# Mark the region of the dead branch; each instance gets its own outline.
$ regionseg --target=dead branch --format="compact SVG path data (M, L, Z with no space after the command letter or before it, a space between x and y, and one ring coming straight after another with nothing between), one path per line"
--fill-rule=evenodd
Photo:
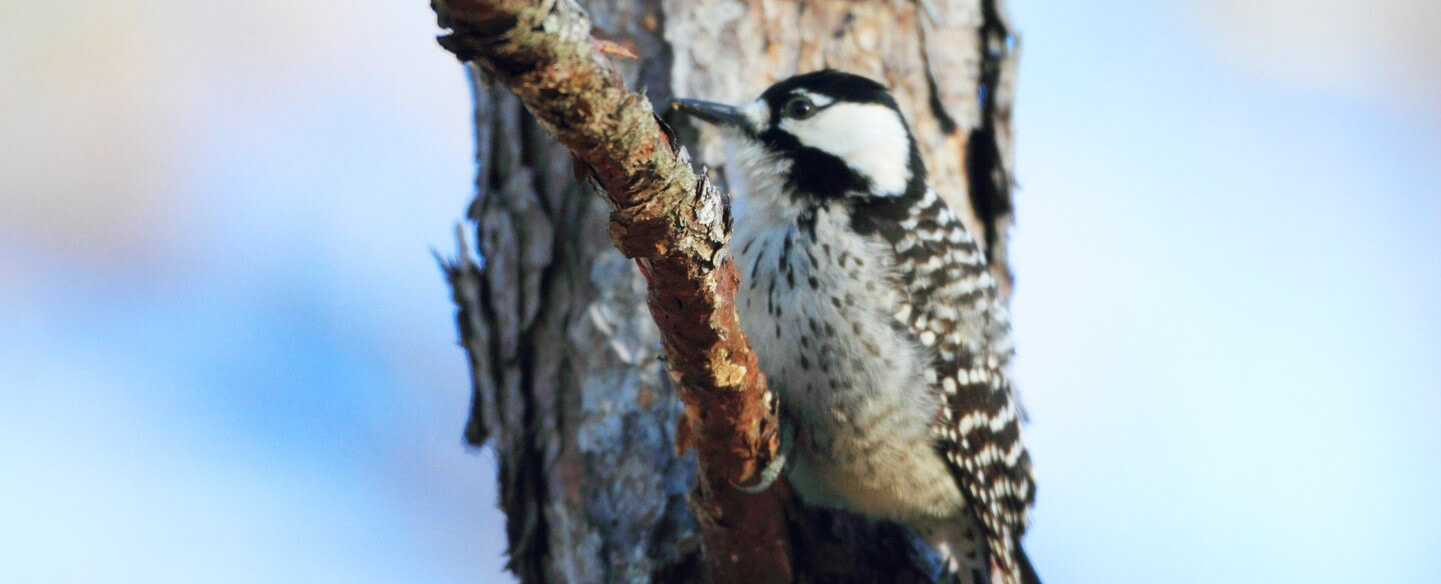
M677 446L698 449L701 479L691 504L704 529L707 557L713 578L725 582L788 582L792 575L785 526L783 489L772 489L756 497L743 494L732 485L755 483L759 471L776 456L779 434L774 399L739 323L733 300L740 276L726 249L729 233L729 204L721 192L692 170L686 155L655 116L647 98L626 88L600 45L591 38L588 18L572 0L435 0L440 25L452 31L440 43L464 61L474 62L493 78L508 86L547 130L572 151L579 170L600 187L612 209L610 236L619 250L635 260L648 282L650 310L659 328L671 375L686 405Z

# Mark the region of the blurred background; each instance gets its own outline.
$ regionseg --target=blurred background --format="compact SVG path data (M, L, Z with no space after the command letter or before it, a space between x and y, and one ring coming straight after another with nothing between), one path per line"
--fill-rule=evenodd
M430 250L452 251L452 229L469 199L472 167L467 88L459 65L434 44L434 19L426 5L328 0L223 2L0 2L0 582L503 582L503 518L495 508L494 458L461 446L469 387L447 291ZM1047 582L1441 582L1441 4L1431 0L1194 0L1081 3L1010 0L1023 45L1017 112L1018 226L1013 235L1020 384L1033 419L1027 435L1039 472L1039 505L1027 547Z

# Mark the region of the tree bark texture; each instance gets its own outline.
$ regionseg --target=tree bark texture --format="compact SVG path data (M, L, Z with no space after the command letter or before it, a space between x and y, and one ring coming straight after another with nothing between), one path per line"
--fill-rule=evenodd
M458 237L459 256L445 265L458 309L460 340L470 360L474 392L466 439L476 446L491 444L497 456L511 570L524 582L677 582L737 579L756 558L719 556L711 538L715 509L697 508L697 459L678 448L703 412L685 414L679 388L695 385L695 376L668 370L663 356L687 349L688 340L665 339L652 318L655 272L656 246L666 246L664 226L627 235L625 194L608 187L609 199L597 197L583 183L589 179L613 187L627 174L551 137L568 111L542 112L538 123L509 88L491 79L506 73L471 65L478 169L475 199ZM626 86L644 93L659 112L673 95L739 103L752 99L768 84L793 74L829 66L874 77L890 85L921 146L934 185L985 242L998 280L1009 286L1004 249L1010 217L1010 109L1016 51L997 0L875 1L595 0L583 3L601 45L614 61ZM763 518L719 515L744 524L782 516L785 530L765 549L784 555L785 571L746 575L744 581L860 582L932 580L936 560L900 527L802 506L787 497L783 483L768 495L776 506L738 506ZM712 182L725 184L719 138L676 119L678 138L710 166ZM697 208L708 206L706 180L679 185ZM563 32L568 22L551 19L536 28ZM769 429L752 428L755 439L769 440ZM730 477L744 483L751 467ZM712 565L731 561L731 572ZM469 248L472 228L478 254Z

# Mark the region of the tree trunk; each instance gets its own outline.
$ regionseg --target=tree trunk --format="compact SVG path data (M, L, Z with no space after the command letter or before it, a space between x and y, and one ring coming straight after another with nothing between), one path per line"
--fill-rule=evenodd
M611 208L576 180L570 153L543 130L510 91L470 66L475 105L477 195L466 216L474 225L479 253L472 256L464 229L458 235L459 257L445 266L457 304L461 343L470 358L474 394L466 438L475 447L490 443L496 450L511 569L523 582L697 582L706 576L702 531L686 502L696 485L697 465L694 454L678 454L676 431L683 405L666 371L659 333L647 308L646 279L607 237ZM934 185L984 241L1004 291L1010 283L1004 251L1010 217L1010 110L1015 53L998 0L871 1L597 0L582 3L613 54L634 53L616 63L629 86L645 92L659 112L673 95L739 103L752 99L769 84L794 73L830 67L870 76L890 85L921 146ZM804 582L932 581L936 559L900 527L800 506L792 501L786 513L792 578ZM679 136L722 184L725 170L717 137L675 119Z

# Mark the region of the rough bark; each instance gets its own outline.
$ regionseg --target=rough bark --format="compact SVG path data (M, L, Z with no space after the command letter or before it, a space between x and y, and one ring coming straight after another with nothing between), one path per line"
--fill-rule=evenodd
M463 346L470 358L474 395L467 440L496 448L512 570L524 581L700 581L708 572L718 580L831 582L930 581L935 559L900 527L798 506L781 486L758 498L741 495L729 483L746 483L774 449L774 420L763 407L764 386L727 301L738 277L725 254L724 203L712 184L725 182L716 138L682 124L679 141L663 132L650 112L675 94L739 102L788 74L830 65L887 80L918 136L936 185L987 242L1000 280L1007 281L1003 237L1009 221L1009 108L1014 52L999 10L989 0L840 2L601 0L586 3L593 32L573 2L447 1L436 7L455 34L442 42L472 64L478 166L477 195L468 215L478 235L479 258L473 258L462 230L458 258L444 265L454 291ZM691 144L714 169L711 182L692 174L679 143ZM599 71L586 77L546 75L556 64ZM615 59L617 73L604 73L605 58L592 48L615 55L634 54L637 59ZM604 186L604 199L577 183L577 173ZM700 446L700 484L696 457L676 451L677 442ZM651 102L625 92L626 86L644 89Z
M648 284L648 305L659 329L670 373L685 404L685 422L679 426L679 447L698 451L700 482L691 505L702 526L707 572L725 581L784 581L790 578L781 502L773 491L750 497L733 487L758 482L758 473L775 458L780 437L775 397L767 388L756 357L739 326L734 300L740 274L726 249L729 226L728 206L715 186L692 172L688 157L653 112L647 98L630 91L593 40L588 16L571 2L449 1L436 5L442 26L454 30L441 44L507 86L548 132L569 148L575 158L576 174L594 182L611 205L610 236L620 252L635 259Z

